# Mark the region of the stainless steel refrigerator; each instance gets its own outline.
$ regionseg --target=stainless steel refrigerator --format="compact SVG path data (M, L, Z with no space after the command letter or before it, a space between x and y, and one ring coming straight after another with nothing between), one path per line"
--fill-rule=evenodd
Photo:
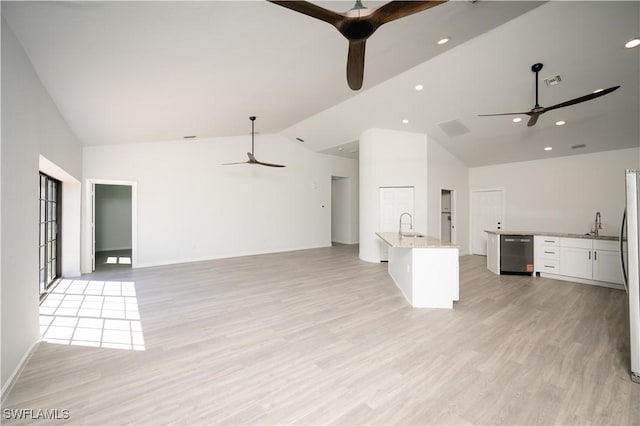
M633 382L640 383L640 213L640 171L626 170L626 208L623 217L620 235L620 254L626 290L628 294L630 326L631 376Z

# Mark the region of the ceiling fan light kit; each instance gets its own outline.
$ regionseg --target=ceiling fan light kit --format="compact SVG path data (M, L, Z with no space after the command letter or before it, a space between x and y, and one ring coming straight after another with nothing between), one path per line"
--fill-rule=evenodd
M376 9L367 9L360 0L356 0L353 8L344 13L335 12L321 7L307 1L269 0L270 2L289 9L328 23L335 27L349 42L346 73L349 87L353 90L359 90L363 85L365 51L366 41L378 28L384 24L428 9L440 5L448 0L430 1L391 1Z
M529 112L517 112L493 114L482 114L478 116L493 116L516 115L528 115L530 118L527 124L528 128L534 126L537 122L540 115L552 110L573 105L594 99L600 97L617 90L620 86L615 86L602 90L598 91L567 101L548 107L543 107L539 105L539 79L538 75L543 67L543 63L536 63L531 66L531 70L535 73L535 82L536 102L534 107Z
M252 124L251 133L251 152L247 152L248 159L250 160L242 162L226 163L221 164L226 165L249 164L253 164L265 166L270 167L276 167L280 168L285 167L284 165L262 162L256 160L254 153L254 145L255 131L254 127L256 116L250 116L249 118Z

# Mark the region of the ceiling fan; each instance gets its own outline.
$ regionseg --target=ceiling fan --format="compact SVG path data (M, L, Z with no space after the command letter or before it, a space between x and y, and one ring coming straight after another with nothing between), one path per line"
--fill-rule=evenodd
M494 114L483 114L478 116L492 116L515 115L526 115L530 116L527 126L531 127L535 125L540 115L552 110L573 105L594 99L603 96L616 90L620 87L620 85L597 91L577 98L548 107L540 107L538 100L538 73L543 67L543 63L537 63L531 66L531 69L535 74L536 102L534 107L529 112L518 112Z
M441 4L448 0L430 1L392 1L378 8L372 10L363 6L361 0L356 0L353 8L344 13L335 12L306 1L290 1L268 0L273 3L331 24L349 41L349 46L347 62L347 79L349 87L353 90L358 90L362 87L364 71L365 45L368 38L382 25L397 19L405 17Z
M250 116L249 118L252 124L251 137L251 152L247 152L249 160L244 162L224 163L222 165L250 164L254 164L271 167L286 167L283 165L275 164L271 163L261 162L257 160L254 155L254 138L255 134L254 127L256 116Z

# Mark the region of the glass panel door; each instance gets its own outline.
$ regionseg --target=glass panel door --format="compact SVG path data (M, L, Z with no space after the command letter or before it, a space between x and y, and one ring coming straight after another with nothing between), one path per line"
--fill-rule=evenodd
M39 208L40 212L39 227L39 292L42 295L60 275L59 271L60 259L59 223L60 215L60 197L61 183L53 178L41 173L40 176Z

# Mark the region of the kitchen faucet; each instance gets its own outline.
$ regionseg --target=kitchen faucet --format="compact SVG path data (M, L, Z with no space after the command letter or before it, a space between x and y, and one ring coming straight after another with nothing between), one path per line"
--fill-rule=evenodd
M595 221L594 231L595 237L598 237L599 229L602 229L601 216L600 212L596 212Z
M413 222L411 213L405 212L401 214L399 220L399 233L401 237L402 235L402 227L403 223L402 220L404 216L404 215L408 215L410 219L409 225L410 227L410 231L414 230L413 229Z

